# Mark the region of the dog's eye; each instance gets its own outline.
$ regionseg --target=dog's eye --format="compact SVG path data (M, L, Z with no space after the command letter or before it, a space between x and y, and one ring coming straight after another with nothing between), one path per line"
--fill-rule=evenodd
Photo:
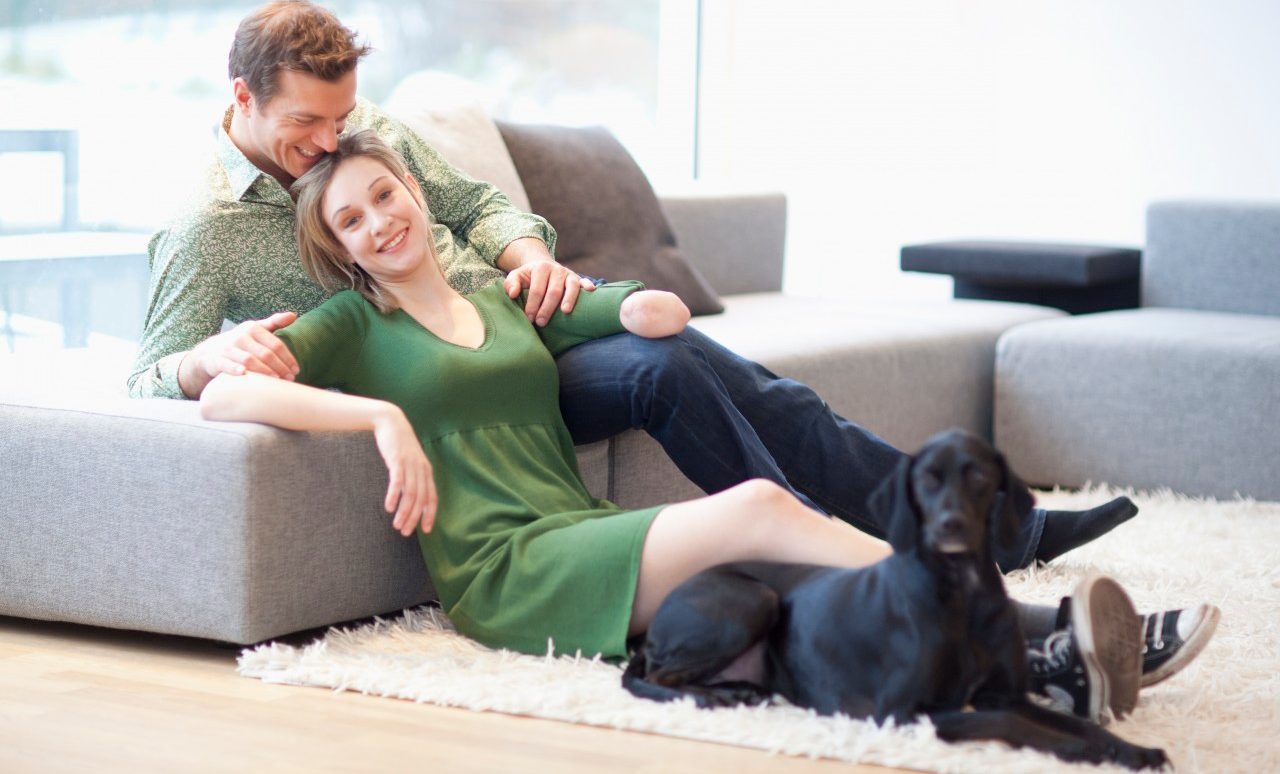
M931 471L922 471L920 480L923 487L929 490L937 489L941 484L941 478L935 473Z
M985 471L977 468L971 468L966 474L968 482L971 486L980 486L986 484L989 478Z

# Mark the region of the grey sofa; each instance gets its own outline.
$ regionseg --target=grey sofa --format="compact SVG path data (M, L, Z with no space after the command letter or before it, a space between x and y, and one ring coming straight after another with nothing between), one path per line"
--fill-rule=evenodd
M1194 495L1280 500L1280 204L1193 202L1156 202L1148 210L1140 308L1035 322L1007 332L999 341L995 382L995 439L1020 474L1030 482L1074 486L1103 481L1146 489L1165 487Z
M358 433L296 433L260 425L205 422L192 401L130 400L123 393L128 354L106 363L78 361L89 351L69 351L38 361L0 360L0 614L187 635L241 643L400 609L427 601L433 593L416 544L394 534L380 505L386 474L369 435ZM781 292L787 202L780 194L691 195L661 200L682 250L721 295L727 309L722 315L696 318L693 325L753 360L814 386L836 410L902 447L913 447L938 430L957 425L990 436L992 416L992 376L997 338L1014 325L1062 316L1045 307L977 301L903 305L797 298ZM591 492L629 507L675 501L700 494L647 435L634 431L578 450L581 470ZM398 113L462 169L498 185L516 202L525 197L515 173L492 122L467 110L425 116L415 108L425 101L411 95Z
M379 506L386 475L370 436L357 433L296 433L259 425L203 422L193 401L129 400L118 385L108 395L58 380L58 390L11 378L0 399L0 613L250 643L286 633L390 611L428 601L433 594L415 543L396 536ZM989 436L995 343L1002 332L1018 324L1060 316L1055 310L1016 304L965 302L876 307L788 296L780 291L785 203L778 194L664 199L681 244L724 297L726 313L694 320L696 326L745 355L816 387L834 408L901 446L913 447L937 430L958 425ZM634 431L578 450L582 473L592 492L632 507L699 495L647 435ZM743 259L754 267L746 274L733 269Z

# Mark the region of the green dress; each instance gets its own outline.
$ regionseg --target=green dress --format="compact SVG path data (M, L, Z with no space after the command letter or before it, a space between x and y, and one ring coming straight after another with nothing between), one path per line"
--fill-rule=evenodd
M444 609L459 631L487 645L538 654L547 652L549 639L557 652L623 657L645 535L660 507L630 512L589 495L579 476L572 440L559 411L558 376L553 356L579 343L623 331L618 312L624 297L643 286L635 282L611 283L581 294L572 314L556 313L545 328L535 328L497 282L468 296L479 312L485 328L484 343L475 350L441 340L400 309L385 316L353 290L340 292L278 333L300 362L299 382L389 401L404 409L434 468L439 504L433 532L419 535L421 549Z

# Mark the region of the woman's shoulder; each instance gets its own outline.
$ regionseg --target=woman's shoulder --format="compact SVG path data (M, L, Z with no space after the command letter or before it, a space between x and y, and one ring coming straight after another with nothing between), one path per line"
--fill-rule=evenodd
M502 279L499 278L465 296L475 304L487 306L508 306L514 303L507 293Z
M344 289L331 296L314 309L305 315L317 320L321 319L332 322L342 322L362 329L368 326L369 321L379 315L375 306L355 290Z

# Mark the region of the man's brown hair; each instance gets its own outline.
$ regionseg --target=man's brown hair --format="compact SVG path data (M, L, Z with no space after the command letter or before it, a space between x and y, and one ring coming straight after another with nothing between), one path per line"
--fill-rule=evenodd
M360 59L371 51L371 47L357 42L356 33L343 25L333 13L306 0L277 0L257 9L242 20L236 31L228 62L229 79L243 78L254 97L264 106L275 95L278 85L278 72L288 70L309 74L330 82L336 81L354 69Z

